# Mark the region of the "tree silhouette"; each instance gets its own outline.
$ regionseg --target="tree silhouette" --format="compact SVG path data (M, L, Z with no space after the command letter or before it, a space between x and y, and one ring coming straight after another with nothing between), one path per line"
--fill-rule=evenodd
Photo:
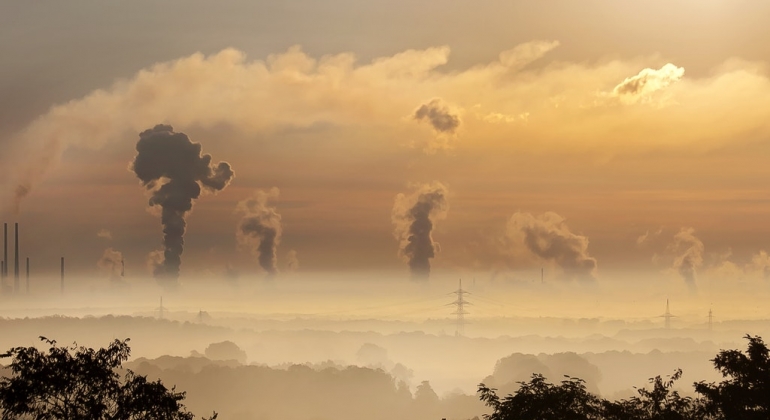
M718 418L747 420L762 419L770 419L770 351L760 337L747 335L745 337L749 342L746 354L736 350L723 350L712 360L716 369L727 379L718 384L701 382L695 383L695 391L703 395L706 402L705 409L707 413Z
M108 347L97 350L80 346L62 347L56 345L56 341L41 337L39 338L51 347L44 353L33 347L15 347L0 356L13 358L10 366L11 376L0 379L0 407L2 420L28 419L109 420L192 420L195 416L187 411L181 403L186 393L168 389L159 381L152 382L128 369L123 376L119 373L122 363L128 359L131 350L126 341L115 340ZM208 420L217 418L216 413Z
M716 369L727 379L717 384L701 382L694 383L695 392L702 396L698 398L680 396L678 391L673 390L674 383L681 378L682 371L678 370L665 381L659 376L649 379L653 389L637 389L638 396L619 401L607 401L587 392L581 379L569 377L559 385L549 384L541 374L534 374L529 382L519 382L520 388L502 399L498 396L495 389L486 387L483 383L479 385L479 395L481 400L494 410L492 414L484 416L486 420L519 420L550 419L583 420L599 419L612 420L770 420L770 351L761 338L747 335L749 343L745 354L737 350L721 350L712 361Z
M590 420L603 418L603 401L586 390L585 384L582 379L568 377L558 385L547 382L545 377L539 374L534 374L529 382L519 382L520 388L512 395L510 394L502 399L496 395L496 390L479 384L479 398L495 411L490 415L484 415L485 420L532 420L551 419L574 420Z

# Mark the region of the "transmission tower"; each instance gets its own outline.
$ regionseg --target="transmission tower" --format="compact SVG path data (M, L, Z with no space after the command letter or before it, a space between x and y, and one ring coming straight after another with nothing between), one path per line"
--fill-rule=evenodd
M669 330L671 325L671 318L677 317L671 313L669 309L669 301L667 298L666 307L666 311L663 315L659 316L665 318L665 329Z
M709 309L708 318L708 330L711 331L713 330L713 312L711 308Z
M463 290L462 285L462 281L460 278L458 289L451 293L457 295L457 299L448 305L454 305L456 309L451 314L456 316L456 336L463 336L464 334L465 320L464 316L470 313L464 310L466 305L471 305L471 303L465 300L465 295L470 294L470 292Z

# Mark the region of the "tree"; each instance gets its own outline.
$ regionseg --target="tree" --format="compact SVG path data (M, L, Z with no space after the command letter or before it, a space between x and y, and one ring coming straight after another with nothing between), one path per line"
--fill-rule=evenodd
M701 401L688 397L681 396L678 391L672 390L674 383L681 378L682 370L678 369L666 382L659 375L648 380L653 386L651 390L644 388L636 390L639 395L629 399L616 402L609 402L605 404L606 418L622 420L687 420L704 419L703 415Z
M745 337L749 342L746 354L736 350L723 350L712 360L716 369L727 379L718 384L701 382L695 383L695 390L705 398L705 409L708 414L718 418L748 420L770 418L770 351L760 337L747 335Z
M587 391L583 380L567 376L559 385L549 383L542 374L533 374L530 382L519 382L520 386L516 392L501 399L496 393L494 388L488 388L483 384L479 384L479 394L482 401L494 410L492 414L484 416L485 420L533 420L550 419L573 420L594 420L603 419L604 401Z
M0 379L0 407L2 420L28 419L109 420L192 420L195 416L187 411L181 403L186 393L168 389L159 381L152 382L128 369L122 376L119 372L122 363L128 359L131 350L126 341L115 340L108 347L97 350L75 345L68 347L57 346L56 341L40 337L50 347L48 352L42 352L34 347L16 347L1 355L0 358L12 358L10 366L11 376ZM216 412L209 420L217 418Z

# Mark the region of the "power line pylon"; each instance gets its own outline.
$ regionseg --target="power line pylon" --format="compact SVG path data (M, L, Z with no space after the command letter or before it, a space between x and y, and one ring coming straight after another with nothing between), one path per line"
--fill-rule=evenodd
M666 311L663 315L659 316L665 318L665 329L669 330L671 326L671 318L677 317L671 313L669 309L669 301L667 298L666 305Z
M465 305L472 305L471 303L465 300L465 296L471 293L462 289L462 281L460 278L458 289L451 293L457 295L457 299L448 305L454 305L456 309L451 314L456 316L456 336L464 336L465 319L465 315L470 314L465 309Z
M709 309L708 318L708 329L709 331L713 331L713 312L711 308Z

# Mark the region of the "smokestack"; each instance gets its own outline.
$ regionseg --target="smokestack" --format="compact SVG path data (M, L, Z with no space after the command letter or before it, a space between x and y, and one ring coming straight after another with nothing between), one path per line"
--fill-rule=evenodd
M15 224L15 252L14 257L15 255L14 272L14 293L18 294L20 291L19 277L20 273L19 260L19 225L17 221Z
M185 217L192 209L194 200L200 197L202 188L215 193L224 189L235 176L228 162L213 164L211 155L201 153L201 144L192 142L185 133L175 133L170 125L158 125L153 128L142 132L136 146L137 153L131 167L143 185L152 195L149 201L149 206L161 206L161 222L163 226L163 258L154 262L153 272L155 277L163 286L172 287L176 286L179 277L186 225Z
M64 292L64 282L65 262L65 258L63 257L61 257L61 284L60 282L61 291L62 295Z
M26 294L29 294L29 289L30 285L29 281L30 277L30 261L29 257L26 257Z

